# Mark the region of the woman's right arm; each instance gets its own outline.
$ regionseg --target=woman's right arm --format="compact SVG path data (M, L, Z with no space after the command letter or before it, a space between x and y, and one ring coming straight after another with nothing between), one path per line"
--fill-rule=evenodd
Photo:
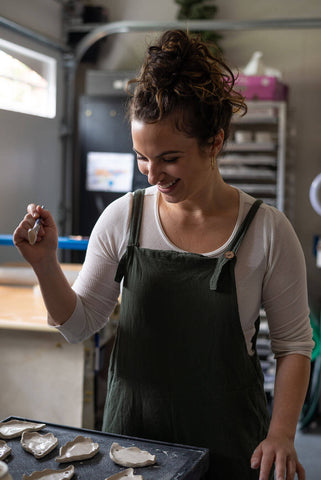
M33 268L37 276L43 297L49 316L49 323L53 325L61 325L65 323L72 314L76 306L77 298L76 294L72 289L61 268L57 257L58 237L57 227L49 211L44 209L38 205L30 204L27 210L28 212L13 234L13 240L15 245L26 260ZM41 227L39 231L36 243L30 246L28 239L28 229L32 228L36 220L41 215Z

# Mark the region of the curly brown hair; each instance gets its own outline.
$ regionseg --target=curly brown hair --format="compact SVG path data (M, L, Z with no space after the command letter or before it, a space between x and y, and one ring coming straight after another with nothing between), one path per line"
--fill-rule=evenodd
M145 60L137 77L129 81L128 86L136 84L134 92L129 102L129 118L139 120L145 123L155 123L173 114L176 128L191 137L197 138L200 146L207 145L213 141L216 134L223 128L225 141L228 137L231 118L233 113L241 110L245 115L247 108L243 96L234 89L236 79L232 71L226 64L222 57L213 55L206 44L201 41L198 36L193 36L181 30L171 30L163 33L156 45L152 45L148 49Z

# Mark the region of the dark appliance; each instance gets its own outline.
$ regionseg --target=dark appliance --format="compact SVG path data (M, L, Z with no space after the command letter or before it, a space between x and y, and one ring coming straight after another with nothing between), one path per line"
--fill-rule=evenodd
M125 115L128 97L124 94L107 96L85 95L80 98L79 109L79 160L74 167L74 179L73 232L78 235L89 236L92 229L99 216L108 204L123 195L128 191L132 191L149 186L147 178L139 172L133 150L129 122ZM132 161L132 174L124 174L123 178L127 179L120 187L115 186L114 180L117 182L117 175L121 174Z

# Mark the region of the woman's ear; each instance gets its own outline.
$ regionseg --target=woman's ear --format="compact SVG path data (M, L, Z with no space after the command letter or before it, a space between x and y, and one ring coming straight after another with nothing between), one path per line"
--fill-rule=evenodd
M222 129L221 128L214 138L214 140L211 146L211 156L217 157L217 156L220 152L223 146L224 140L224 130Z

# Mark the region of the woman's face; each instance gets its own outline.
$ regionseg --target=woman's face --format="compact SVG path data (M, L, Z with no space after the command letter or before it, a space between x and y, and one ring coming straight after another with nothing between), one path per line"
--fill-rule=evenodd
M196 200L199 195L203 195L207 188L211 188L216 170L211 168L211 157L217 155L222 145L223 139L223 132L216 136L214 144L200 149L197 139L188 137L176 129L170 117L157 123L146 123L133 119L131 125L133 148L137 155L138 167L141 173L148 177L148 182L152 185L156 185L159 191L167 202L176 203L193 198Z

